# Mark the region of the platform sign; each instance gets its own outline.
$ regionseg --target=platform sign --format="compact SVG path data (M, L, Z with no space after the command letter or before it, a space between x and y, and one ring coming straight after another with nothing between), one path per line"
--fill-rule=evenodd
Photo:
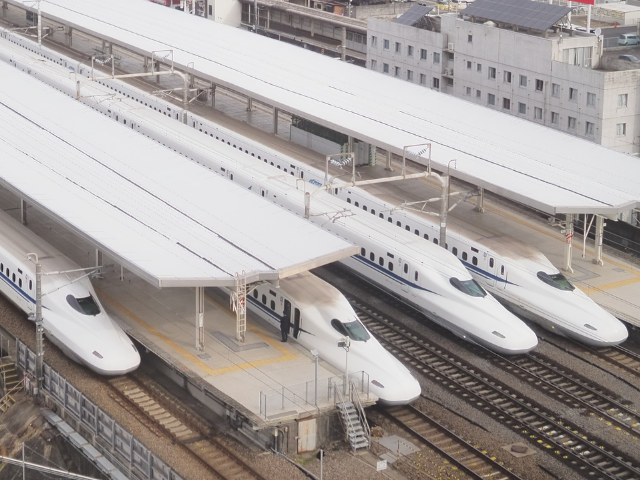
M377 471L387 470L387 460L382 460L377 462Z

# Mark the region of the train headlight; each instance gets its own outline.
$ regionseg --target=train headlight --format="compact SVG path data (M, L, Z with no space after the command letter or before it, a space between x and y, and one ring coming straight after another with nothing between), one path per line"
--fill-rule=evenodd
M385 388L383 384L382 384L376 380L372 380L371 383L376 386L380 388Z
M99 352L95 351L92 351L93 355L94 355L100 359L103 359L103 357Z
M499 332L498 331L494 331L491 333L498 337L503 339L507 338Z

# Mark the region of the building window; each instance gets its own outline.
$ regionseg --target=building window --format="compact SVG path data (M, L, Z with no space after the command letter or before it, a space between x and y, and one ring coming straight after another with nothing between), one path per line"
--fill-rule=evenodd
M454 53L449 51L447 55L449 60L453 61L454 59Z
M559 124L559 113L555 112L551 112L551 123L554 124Z
M476 66L477 73L478 72L482 72L482 64L478 63Z
M510 71L504 71L504 82L507 83L511 83L512 79L512 75Z
M594 123L590 122L586 122L585 131L585 135L593 136L594 134Z
M616 135L619 136L625 136L626 134L626 123L621 123L616 125Z
M420 85L426 85L426 75L424 74L420 74Z
M383 46L384 50L389 50L390 46L390 43L388 39L384 39Z
M407 70L407 80L409 81L413 81L413 71L409 70Z
M526 114L526 104L524 103L520 103L519 101L518 106L518 112L521 114Z
M425 49L421 49L420 52L420 59L422 60L426 60L427 58L427 50Z
M619 94L618 97L618 107L627 107L628 95L629 94Z
M465 95L470 96L471 94L471 87L466 87L465 94Z
M578 47L576 48L566 49L562 51L563 56L562 61L571 65L575 65L590 68L591 66L592 47Z
M433 63L435 64L439 64L440 62L440 53L436 52L434 52L433 55Z
M377 61L372 59L371 61L370 68L372 70L377 70Z
M578 90L574 88L569 88L569 100L573 101L577 101L578 94Z
M544 83L543 80L539 79L536 79L535 87L536 91L538 91L542 92L543 90Z
M538 107L535 107L534 110L534 119L542 119L542 108Z
M503 109L510 110L510 99L508 98L503 98Z
M373 47L377 47L377 37L375 36L371 36L371 46Z
M471 70L472 66L472 62L471 61L467 61L466 64L468 70Z
M395 53L401 53L402 46L400 42L395 42Z
M385 63L383 63L383 72L388 74L389 72L389 64Z
M413 57L414 51L414 47L410 45L408 46L407 47L407 56L412 57Z
M527 77L523 75L520 75L519 78L519 83L520 87L527 87Z
M487 97L487 101L489 105L495 105L495 95L490 93L489 93Z
M587 93L587 106L595 106L596 102L596 95L593 93Z
M476 90L476 98L481 98L481 92L480 90Z
M560 85L558 84L552 83L552 96L555 97L560 97Z
M576 128L576 118L574 117L568 117L568 128L573 130L574 129Z
M401 68L397 66L394 69L394 73L395 77L399 77L401 72Z
M435 77L433 77L433 88L438 89L439 89L439 86L440 82L439 78Z
M489 67L488 70L488 78L491 79L496 79L496 68L494 67Z
M473 39L473 37L470 33L468 36L468 43L472 43Z

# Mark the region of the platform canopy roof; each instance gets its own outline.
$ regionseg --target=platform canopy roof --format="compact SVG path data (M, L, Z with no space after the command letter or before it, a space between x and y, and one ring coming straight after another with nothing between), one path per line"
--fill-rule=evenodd
M4 63L0 63L0 184L59 221L131 271L158 287L233 286L235 273L246 272L247 281L276 280L353 255L357 247L300 218L154 141L120 124Z
M545 31L553 26L570 12L571 8L530 0L477 0L468 6L464 11L464 15L492 21L496 23L503 23L527 29L541 31Z
M195 72L197 76L398 154L402 154L404 146L428 142L432 144L432 165L443 170L452 159L457 161L453 176L548 213L596 213L609 216L640 206L640 163L637 158L618 153L577 137L426 88L311 52L301 48L141 0L43 0L40 4L46 18L89 32L141 54L164 49L173 49L176 64ZM23 6L18 0L7 0L13 4Z

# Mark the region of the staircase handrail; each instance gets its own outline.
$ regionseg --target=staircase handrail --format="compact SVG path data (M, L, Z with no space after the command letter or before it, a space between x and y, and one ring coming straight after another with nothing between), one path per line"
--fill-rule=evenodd
M368 442L368 449L371 442L370 433L370 429L360 398L356 385L352 382L350 382L352 401L355 406L361 423L366 435Z
M0 397L0 404L1 404L5 403L8 397L13 394L17 393L22 387L22 382L20 382L13 386L1 399ZM0 416L1 417L8 411L8 407L7 410Z
M332 382L334 390L334 402L341 412L341 422L345 431L346 436L345 437L348 442L349 440L349 431L355 431L355 428L348 414L346 409L344 395L343 397L342 393L335 382ZM344 421L348 423L348 425L344 425ZM337 395L337 401L335 400Z

